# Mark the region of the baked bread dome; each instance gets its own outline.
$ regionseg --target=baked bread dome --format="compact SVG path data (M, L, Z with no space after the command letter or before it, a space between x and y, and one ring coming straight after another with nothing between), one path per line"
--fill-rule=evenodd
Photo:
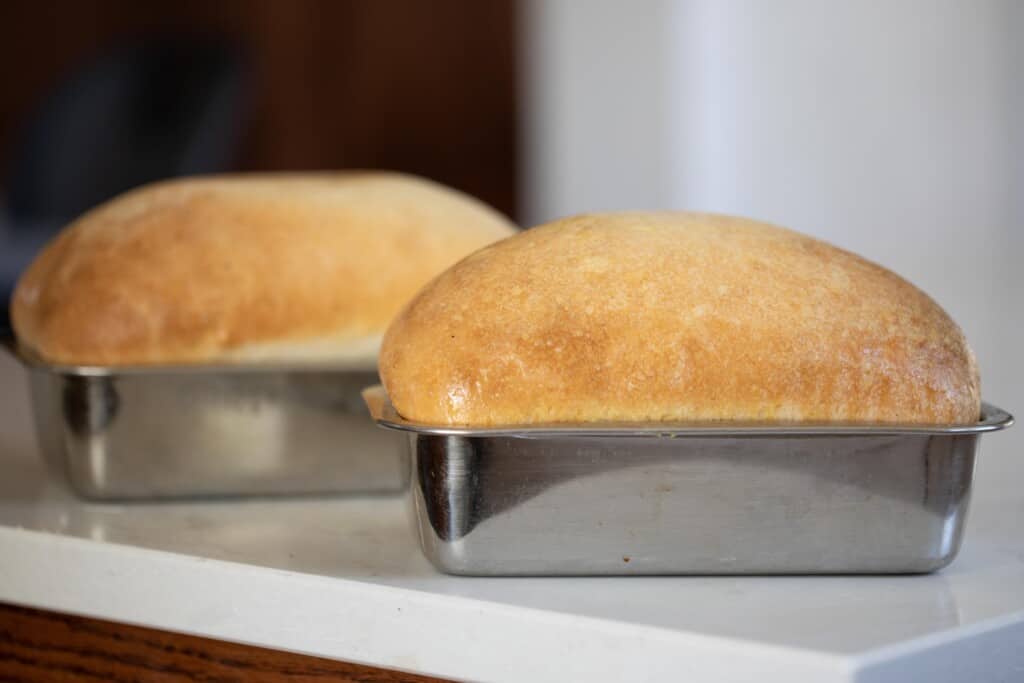
M960 329L934 301L899 276L856 255L795 232L751 220L720 215L668 212L577 215L534 228L482 249L445 272L421 291L389 327L380 355L380 373L393 406L405 419L434 424L479 426L620 421L773 421L934 424L972 423L980 416L979 379L975 360Z
M423 179L394 173L356 172L311 174L263 174L191 178L157 183L126 193L81 216L48 245L20 279L12 299L12 319L19 344L48 362L81 365L295 362L358 362L373 367L383 331L394 315L430 279L472 251L515 232L510 221L470 196Z

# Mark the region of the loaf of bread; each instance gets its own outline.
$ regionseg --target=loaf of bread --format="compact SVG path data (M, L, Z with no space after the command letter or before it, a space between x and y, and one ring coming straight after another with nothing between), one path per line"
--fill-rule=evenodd
M747 421L948 424L976 422L980 412L979 379L975 360L960 329L932 299L897 275L853 254L792 231L749 220L717 215L666 212L581 215L534 228L478 251L437 278L412 301L390 326L381 349L380 372L388 394L400 416L423 423L480 426L599 421Z
M394 173L350 173L245 175L172 180L134 190L83 215L47 246L19 281L10 307L18 343L48 362L71 364L122 365L232 362L346 362L373 366L382 333L393 316L430 279L472 251L515 232L508 220L473 198L426 180Z

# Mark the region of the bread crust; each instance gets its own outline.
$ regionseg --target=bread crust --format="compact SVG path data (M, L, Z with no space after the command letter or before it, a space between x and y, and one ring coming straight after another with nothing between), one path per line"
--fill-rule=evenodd
M394 321L385 335L380 360L380 373L395 409L406 419L434 424L487 425L614 421L769 421L946 424L975 422L980 410L978 366L961 330L933 300L897 275L856 255L792 231L746 219L708 214L666 212L580 215L556 221L486 247L444 273L424 289Z
M191 178L158 183L131 191L81 216L48 245L20 279L12 299L12 320L19 342L46 361L65 364L118 365L236 362L363 360L372 364L384 327L416 291L432 277L477 248L515 232L509 220L473 198L427 180L395 173L356 172L312 174L264 174Z

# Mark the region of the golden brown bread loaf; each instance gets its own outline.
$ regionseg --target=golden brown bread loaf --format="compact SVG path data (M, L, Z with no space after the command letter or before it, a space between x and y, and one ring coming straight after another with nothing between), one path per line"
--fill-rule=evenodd
M321 174L277 174L196 178L163 182L129 192L83 215L50 243L21 278L12 299L12 319L19 343L51 363L110 365L217 362L304 361L373 363L386 324L422 285L463 256L514 231L508 220L473 198L426 180L390 172Z
M925 294L891 272L853 254L789 230L735 217L684 213L621 213L571 217L536 228L487 247L457 264L427 286L394 321L385 336L380 359L380 373L395 409L406 419L435 424L493 425L550 422L728 420L937 424L974 422L979 416L979 378L974 358L959 327Z

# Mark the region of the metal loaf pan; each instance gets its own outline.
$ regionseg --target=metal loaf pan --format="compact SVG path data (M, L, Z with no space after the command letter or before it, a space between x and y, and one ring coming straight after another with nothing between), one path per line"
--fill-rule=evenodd
M472 575L917 573L937 570L955 559L962 539L979 435L1008 427L1014 418L1000 409L985 404L978 424L951 427L822 425L622 424L557 425L478 429L415 424L400 418L379 386L363 392L372 414L381 426L406 433L412 460L412 493L419 536L424 553L443 572Z
M214 496L379 492L400 491L407 483L409 470L401 437L376 429L359 394L363 387L378 380L375 370L253 366L104 368L48 365L12 347L29 372L32 404L40 448L47 463L83 497L106 500Z

